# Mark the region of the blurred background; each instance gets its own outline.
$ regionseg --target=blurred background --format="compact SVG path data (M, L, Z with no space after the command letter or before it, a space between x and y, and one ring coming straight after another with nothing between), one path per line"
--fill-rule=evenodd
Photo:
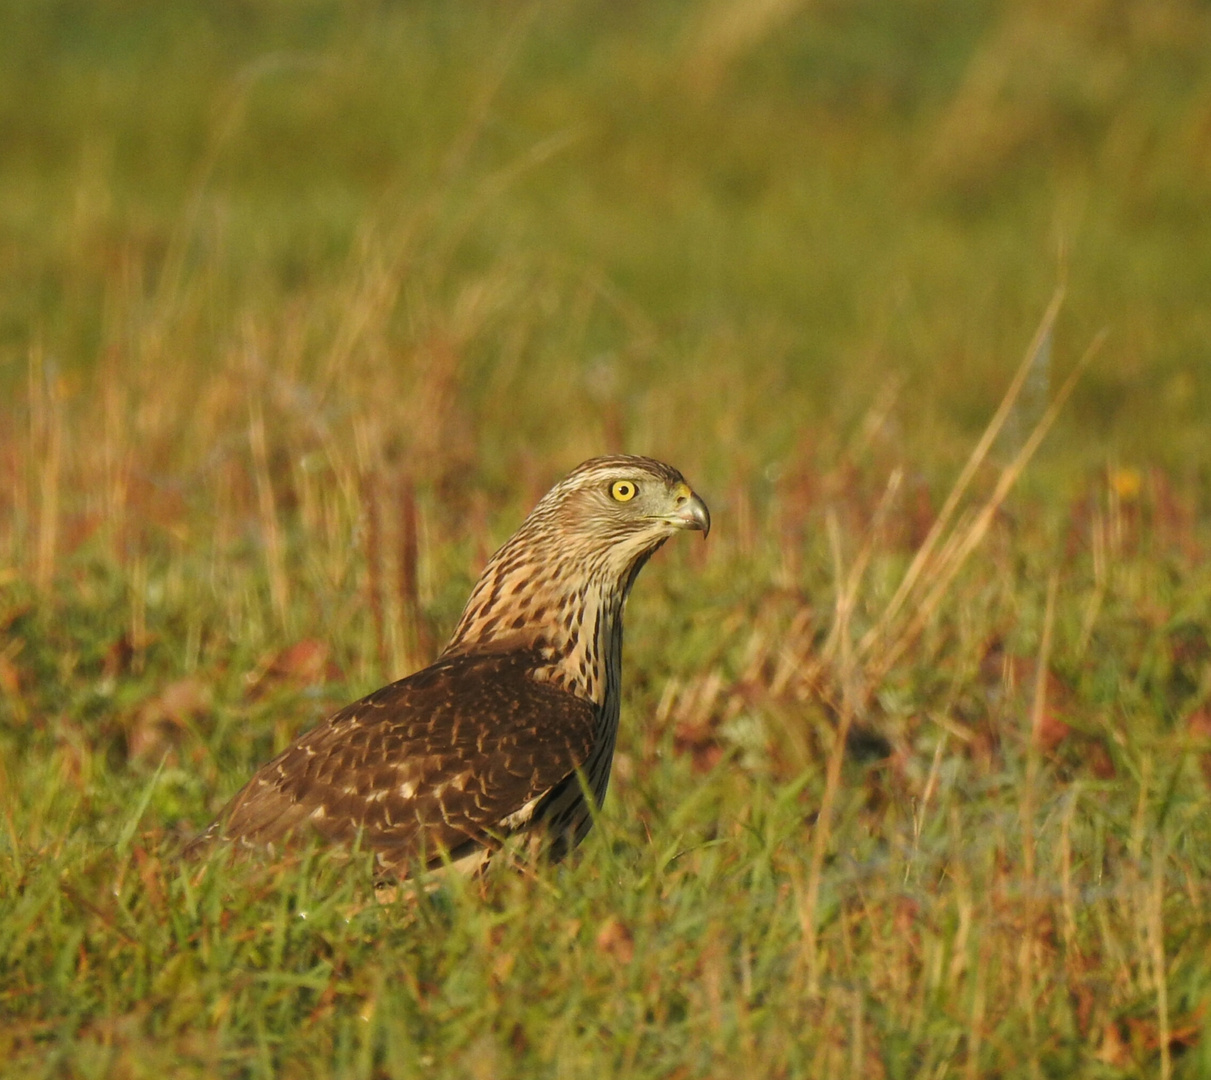
M344 625L317 598L343 595L353 621L377 561L390 566L384 593L433 620L388 642L389 611L376 631L384 667L424 658L451 622L478 564L540 493L581 458L612 449L653 454L677 463L716 508L720 566L764 543L780 569L750 569L759 592L773 580L800 587L804 537L823 536L823 506L851 500L842 531L860 537L893 470L906 476L892 514L910 550L993 411L1058 285L1067 289L1060 317L993 458L1005 462L1093 337L1107 339L1028 478L1080 527L1082 499L1142 500L1185 535L1208 507L1211 452L1211 7L1201 0L1083 0L1058 6L1041 0L747 0L543 3L11 0L0 9L0 564L45 592L73 554L116 568L134 597L162 570L168 594L196 606L172 575L216 574L218 594L246 556L252 600L228 612L235 639L256 641L263 600L279 628ZM139 599L129 617L136 646L143 633ZM292 615L300 581L312 606ZM820 539L819 580L832 564Z
M1070 447L1094 464L1110 455L1187 471L1208 464L1204 419L1211 402L1211 9L1200 0L1082 0L1061 5L1029 0L750 0L538 3L10 0L0 12L0 361L10 402L23 394L32 354L83 409L117 379L156 398L146 432L197 465L207 426L196 395L220 377L275 386L304 422L363 412L406 430L417 421L400 403L418 379L459 417L425 438L495 472L527 453L569 464L609 445L668 453L689 468L728 470L738 455L768 465L820 431L856 423L885 392L906 444L930 445L982 429L1057 282L1068 283L1053 359L1061 372L1103 326L1111 333L1065 424Z
M1206 903L1211 729L1211 0L1 0L0 5L0 905L0 1042L12 1067L92 1075L301 1075L369 1075L373 1053L419 1063L390 1075L433 1075L431 1051L477 1075L563 1075L703 1075L720 1060L736 1075L936 1074L1029 1075L1169 1076L1166 1053L1192 1046L1184 1075L1211 1075ZM622 727L605 815L558 891L527 875L502 875L521 921L475 901L416 933L369 934L338 907L290 930L275 885L232 905L220 876L198 894L172 855L272 753L342 704L433 659L486 558L551 484L590 454L649 453L677 465L712 508L711 539L668 543L630 599ZM982 465L963 472L1059 286L1065 299L1004 428ZM1087 348L1105 341L1025 472L1010 464ZM800 1034L840 1047L836 1057L795 1057ZM299 876L283 894L317 915Z

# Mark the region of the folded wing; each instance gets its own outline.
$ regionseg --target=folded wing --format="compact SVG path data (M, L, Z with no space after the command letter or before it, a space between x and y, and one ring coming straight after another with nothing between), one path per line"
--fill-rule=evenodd
M511 828L507 819L576 773L586 762L596 736L596 714L592 703L531 677L541 658L529 651L452 656L344 708L268 762L231 801L212 827L189 846L193 851L220 837L252 846L270 845L312 832L334 842L359 842L391 865L419 858L433 864L445 856L456 858L475 847L492 846Z

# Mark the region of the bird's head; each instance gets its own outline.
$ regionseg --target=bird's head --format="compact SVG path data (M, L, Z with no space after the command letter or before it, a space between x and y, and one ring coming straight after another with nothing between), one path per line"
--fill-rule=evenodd
M640 566L668 537L681 530L710 531L709 509L676 469L654 459L632 456L610 456L587 460L547 493L525 523L533 522L541 529L552 529L562 554L582 557L586 565L626 578L638 559Z
M533 512L532 517L551 515L567 532L590 536L602 543L624 542L639 535L663 540L677 531L688 529L709 532L710 512L676 469L654 459L634 456L610 456L591 459L581 464L543 498Z
M588 591L620 604L646 560L674 533L684 530L710 531L710 512L677 470L652 458L619 455L591 459L577 467L542 498L514 535L494 554L471 596L450 647L541 632L548 639L559 634L558 625L572 610L580 610Z

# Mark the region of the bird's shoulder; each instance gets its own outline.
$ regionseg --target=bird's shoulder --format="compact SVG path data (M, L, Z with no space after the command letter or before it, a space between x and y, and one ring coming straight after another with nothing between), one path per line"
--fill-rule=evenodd
M417 672L381 688L333 714L314 734L329 738L364 730L368 739L405 740L449 746L464 745L482 732L497 738L531 728L535 737L565 737L572 730L594 727L595 708L593 703L544 680L538 673L550 662L537 650L489 651L445 656Z

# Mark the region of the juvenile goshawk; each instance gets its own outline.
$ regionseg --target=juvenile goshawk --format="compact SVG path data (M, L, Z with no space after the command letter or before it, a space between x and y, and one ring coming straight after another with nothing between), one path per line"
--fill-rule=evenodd
M648 457L608 456L586 461L546 494L515 533L491 558L470 597L449 643L435 663L354 703L305 734L259 770L185 852L194 855L220 839L263 849L311 833L334 843L360 842L388 872L405 873L414 865L452 862L474 870L512 833L533 829L542 848L557 859L579 843L592 826L587 792L599 807L607 789L619 720L623 607L637 574L653 553L677 530L710 531L709 510L676 469Z

